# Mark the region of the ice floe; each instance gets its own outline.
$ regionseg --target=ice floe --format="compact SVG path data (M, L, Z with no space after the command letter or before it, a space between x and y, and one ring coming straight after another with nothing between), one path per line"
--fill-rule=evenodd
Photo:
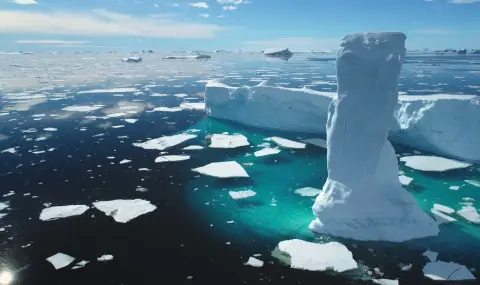
M407 156L400 158L400 161L405 162L405 165L416 170L424 171L437 172L447 171L456 169L460 169L469 167L473 164L469 163L435 156Z
M160 156L155 159L155 163L172 162L180 161L184 161L190 159L190 156L188 155L167 155L163 156Z
M13 148L9 148L1 151L1 153L8 153L15 154L16 152L16 147L11 147Z
M250 197L252 197L256 195L256 192L255 192L251 190L247 190L243 191L229 191L229 194L231 198L235 200L244 199Z
M451 214L455 213L455 210L449 207L439 204L435 204L434 203L433 208L443 213L447 214Z
M134 146L139 147L144 149L153 150L153 149L162 151L182 143L189 140L197 137L197 135L191 134L176 134L178 135L166 136L165 136L147 141L142 143L133 143Z
M148 213L154 211L157 207L153 205L148 201L140 199L131 200L127 200L117 199L119 200L104 201L94 202L93 206L107 215L113 217L116 222L125 223L137 217Z
M48 127L43 129L44 131L53 132L57 131L57 129L56 128Z
M468 221L475 224L480 224L480 215L477 211L475 207L471 206L463 206L461 210L457 211L457 214L461 216Z
M40 220L45 221L56 220L58 219L81 215L89 209L89 207L85 205L69 205L65 206L56 206L43 209L40 215Z
M211 138L211 144L208 146L211 148L236 148L250 145L247 138L243 135L237 134L233 135L219 134L214 134Z
M295 190L295 193L301 196L312 197L314 197L318 195L321 191L321 189L319 189L311 187L307 187L303 188Z
M131 160L125 159L122 160L118 163L121 164L126 164L131 162Z
M480 183L479 181L471 180L465 180L465 182L476 187L480 187Z
M398 280L382 279L372 279L372 281L374 284L385 285L398 285L399 283L399 281Z
M101 106L69 106L64 108L61 110L72 112L90 112L95 111L102 108Z
M185 102L180 104L180 108L188 110L197 110L201 111L205 110L205 103L201 102L202 103L195 103Z
M249 257L248 261L244 264L247 265L254 267L262 267L264 264L264 262L254 257Z
M74 270L82 268L88 264L89 262L90 261L83 260L77 263L76 264L76 265L72 267L72 270Z
M285 148L298 149L302 149L306 147L306 145L305 143L301 143L283 138L277 137L271 137L270 140L274 142L278 145Z
M139 91L138 89L129 87L124 87L120 88L102 89L94 89L82 91L77 92L77 94L88 94L107 93L131 93Z
M114 256L113 258L113 255L110 255L106 254L108 255L102 255L102 256L97 258L97 261L100 262L105 262L113 260Z
M132 124L138 121L138 119L124 119L125 122Z
M414 179L410 177L404 175L400 175L399 177L400 183L404 186L409 186L410 184Z
M192 146L188 146L181 149L184 150L200 150L205 148L203 146L195 145L190 145Z
M422 271L425 276L433 280L457 280L455 281L464 280L474 280L476 279L473 275L468 269L468 268L463 265L458 264L453 262L435 261L434 262L430 262L425 265Z
M248 173L244 169L242 166L235 161L227 161L225 162L216 162L208 164L204 166L193 169L191 171L197 172L204 175L222 178L245 177L249 177Z
M72 263L75 259L75 258L63 253L58 253L46 259L49 262L53 265L56 270L57 268L57 270L67 266Z
M453 218L436 209L433 208L432 207L431 212L434 216L435 219L439 225L442 224L455 222L458 220L454 218Z
M159 112L178 112L183 110L183 108L179 107L165 107L161 106L163 107L157 107L152 110L152 111Z
M431 250L426 250L422 255L428 258L431 262L435 262L437 260L438 254L437 252L429 251Z
M272 148L268 147L261 150L254 152L254 156L257 157L261 157L270 155L277 154L281 152L281 150L277 148Z
M357 269L359 264L354 260L352 254L344 245L337 242L332 242L323 244L308 242L297 239L282 241L277 245L280 252L290 255L290 266L293 268L314 271L321 271L332 270L339 273L351 270Z

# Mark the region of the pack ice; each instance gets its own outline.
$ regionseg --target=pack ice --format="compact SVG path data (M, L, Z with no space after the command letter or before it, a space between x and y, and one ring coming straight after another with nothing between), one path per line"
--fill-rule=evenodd
M327 130L327 163L328 177L321 192L317 197L313 206L313 211L316 217L309 226L313 232L358 240L402 242L412 239L438 235L439 230L437 224L432 218L420 209L415 200L402 186L398 177L398 161L394 150L387 138L390 119L394 113L398 99L398 81L402 63L406 54L405 44L406 36L402 33L360 33L345 36L337 53L338 94L333 99L328 109Z

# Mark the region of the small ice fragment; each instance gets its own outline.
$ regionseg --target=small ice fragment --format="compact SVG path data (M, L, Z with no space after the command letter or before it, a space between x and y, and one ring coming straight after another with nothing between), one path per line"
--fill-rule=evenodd
M423 269L423 275L433 280L476 280L472 273L468 270L468 268L463 265L458 264L453 262L436 261L434 262L430 262L425 265Z
M132 160L124 159L123 160L118 163L120 164L124 164L132 162L130 161Z
M183 150L200 150L205 148L203 146L195 145L190 145L192 146L188 146L182 149Z
M138 171L152 171L150 169L146 168L139 168Z
M306 144L278 137L271 137L270 139L278 145L285 148L298 149L304 149L306 146Z
M458 191L460 187L461 186L451 186L450 185L449 190Z
M49 262L53 265L56 270L57 268L57 270L67 266L75 260L75 258L65 254L61 253L58 253L46 259Z
M221 178L244 177L249 177L248 173L244 169L242 166L235 161L228 161L224 162L217 162L208 164L204 166L197 168L191 170L197 172L201 174Z
M123 112L119 112L117 113L112 113L105 116L107 118L116 118L120 117L125 116L128 114Z
M108 156L107 159L111 159L109 160L114 159L116 158L113 156Z
M152 111L157 112L178 112L183 110L183 108L177 107L165 107L161 106L163 107L157 107L152 110Z
M461 216L470 222L474 223L475 224L480 224L480 216L475 207L471 206L463 206L461 210L457 211L457 214Z
M102 256L97 258L97 261L100 262L105 262L113 260L114 256L113 258L113 255L102 255Z
M437 260L438 254L438 253L428 250L426 250L422 255L428 258L431 262L435 262Z
M43 151L34 151L31 153L36 154L42 154L46 152L42 150Z
M203 102L197 103L193 103L185 102L180 104L180 108L187 110L197 110L201 111L205 110L205 103Z
M245 191L229 191L229 195L230 195L232 199L236 200L241 199L243 199L257 195L255 194L257 193L251 190L247 190Z
M85 260L81 261L77 263L76 264L73 268L72 266L72 270L74 270L84 267L87 263L88 265L89 261L88 261Z
M114 128L112 129L122 128L125 126L123 125L116 125L111 127Z
M135 189L135 191L140 192L147 192L148 190L149 189L139 186Z
M310 138L312 139L308 139L300 140L303 142L312 145L317 146L323 148L327 148L326 141L326 140L319 138Z
M89 209L89 207L85 205L69 205L67 206L56 206L43 209L40 215L40 220L45 221L55 220L69 217L82 215L83 213Z
M8 204L0 202L0 211L4 210L4 209L8 208Z
M139 120L137 119L125 119L124 121L131 124L135 123L135 122Z
M410 184L414 179L410 177L404 175L400 175L399 177L400 183L404 186L409 186Z
M277 154L282 151L281 150L277 148L272 148L268 147L261 150L254 152L254 156L257 157L261 157L276 154Z
M422 171L430 171L439 172L470 167L473 164L469 163L435 156L407 156L400 158L400 162L401 161L405 162L407 167Z
M465 182L477 187L480 187L480 182L473 180L465 180Z
M48 127L46 128L45 128L42 130L52 132L57 131L57 129L56 128Z
M410 271L412 268L413 267L411 263L409 264L401 267L402 272L403 271Z
M248 261L244 264L247 265L254 267L262 267L264 264L264 262L254 257L249 257Z
M214 134L211 138L211 144L208 146L211 148L236 148L250 145L246 137L242 135L238 134L234 135L216 134Z
M439 204L434 204L433 207L435 209L446 214L452 214L456 211L455 210L449 207Z
M431 211L434 216L435 219L440 226L440 224L456 222L458 220L447 215L436 209L432 208Z
M295 193L301 195L299 196L314 197L321 193L321 189L318 189L310 187L307 187L303 188L295 190Z
M113 217L116 222L125 223L137 217L148 213L154 211L157 207L153 205L148 201L140 199L130 200L123 200L119 199L119 200L104 201L94 202L93 206L107 215Z
M75 112L91 112L102 108L104 106L70 106L62 109L62 110L66 111Z
M188 155L165 155L167 156L162 156L158 157L155 159L155 163L171 162L180 161L184 161L190 159L190 156Z
M139 143L133 143L134 146L139 147L150 150L153 149L162 151L169 148L177 145L182 143L186 141L197 137L197 135L191 134L178 134L176 135L170 136L166 136L146 141L147 142Z
M14 147L6 149L2 151L0 152L2 153L9 153L13 154L16 153L16 148Z

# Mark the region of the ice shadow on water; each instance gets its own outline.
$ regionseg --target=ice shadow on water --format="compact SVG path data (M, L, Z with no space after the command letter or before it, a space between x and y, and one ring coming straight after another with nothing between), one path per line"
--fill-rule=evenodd
M261 201L252 199L251 200L247 199L241 199L235 201L238 207L243 208L252 208L256 207L265 206L265 203Z
M226 188L232 188L247 187L251 187L255 186L255 183L253 179L249 178L224 178L220 179L216 179L211 183L209 185L210 188L217 188L221 189Z

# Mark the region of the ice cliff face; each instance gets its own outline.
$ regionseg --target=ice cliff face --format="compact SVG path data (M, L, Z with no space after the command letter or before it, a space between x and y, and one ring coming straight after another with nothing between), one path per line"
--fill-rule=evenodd
M401 33L367 33L346 35L343 39L337 57L338 93L329 106L327 124L327 159L328 177L321 193L317 196L313 208L316 219L311 222L310 227L313 232L361 240L402 242L411 239L437 235L439 231L435 221L420 209L413 197L402 187L398 178L398 163L394 149L387 139L388 132L398 99L398 82L401 65L405 56L405 35Z
M395 105L395 110L389 134L392 141L416 148L434 152L438 154L474 162L480 162L480 109L480 97L472 95L460 95L439 94L422 96L400 96L398 101ZM328 114L328 108L332 99L337 94L330 92L320 92L308 89L298 89L267 86L267 82L253 87L231 87L219 82L212 81L207 84L205 93L206 111L209 116L216 118L229 120L256 127L269 129L320 134L326 134L326 125Z

